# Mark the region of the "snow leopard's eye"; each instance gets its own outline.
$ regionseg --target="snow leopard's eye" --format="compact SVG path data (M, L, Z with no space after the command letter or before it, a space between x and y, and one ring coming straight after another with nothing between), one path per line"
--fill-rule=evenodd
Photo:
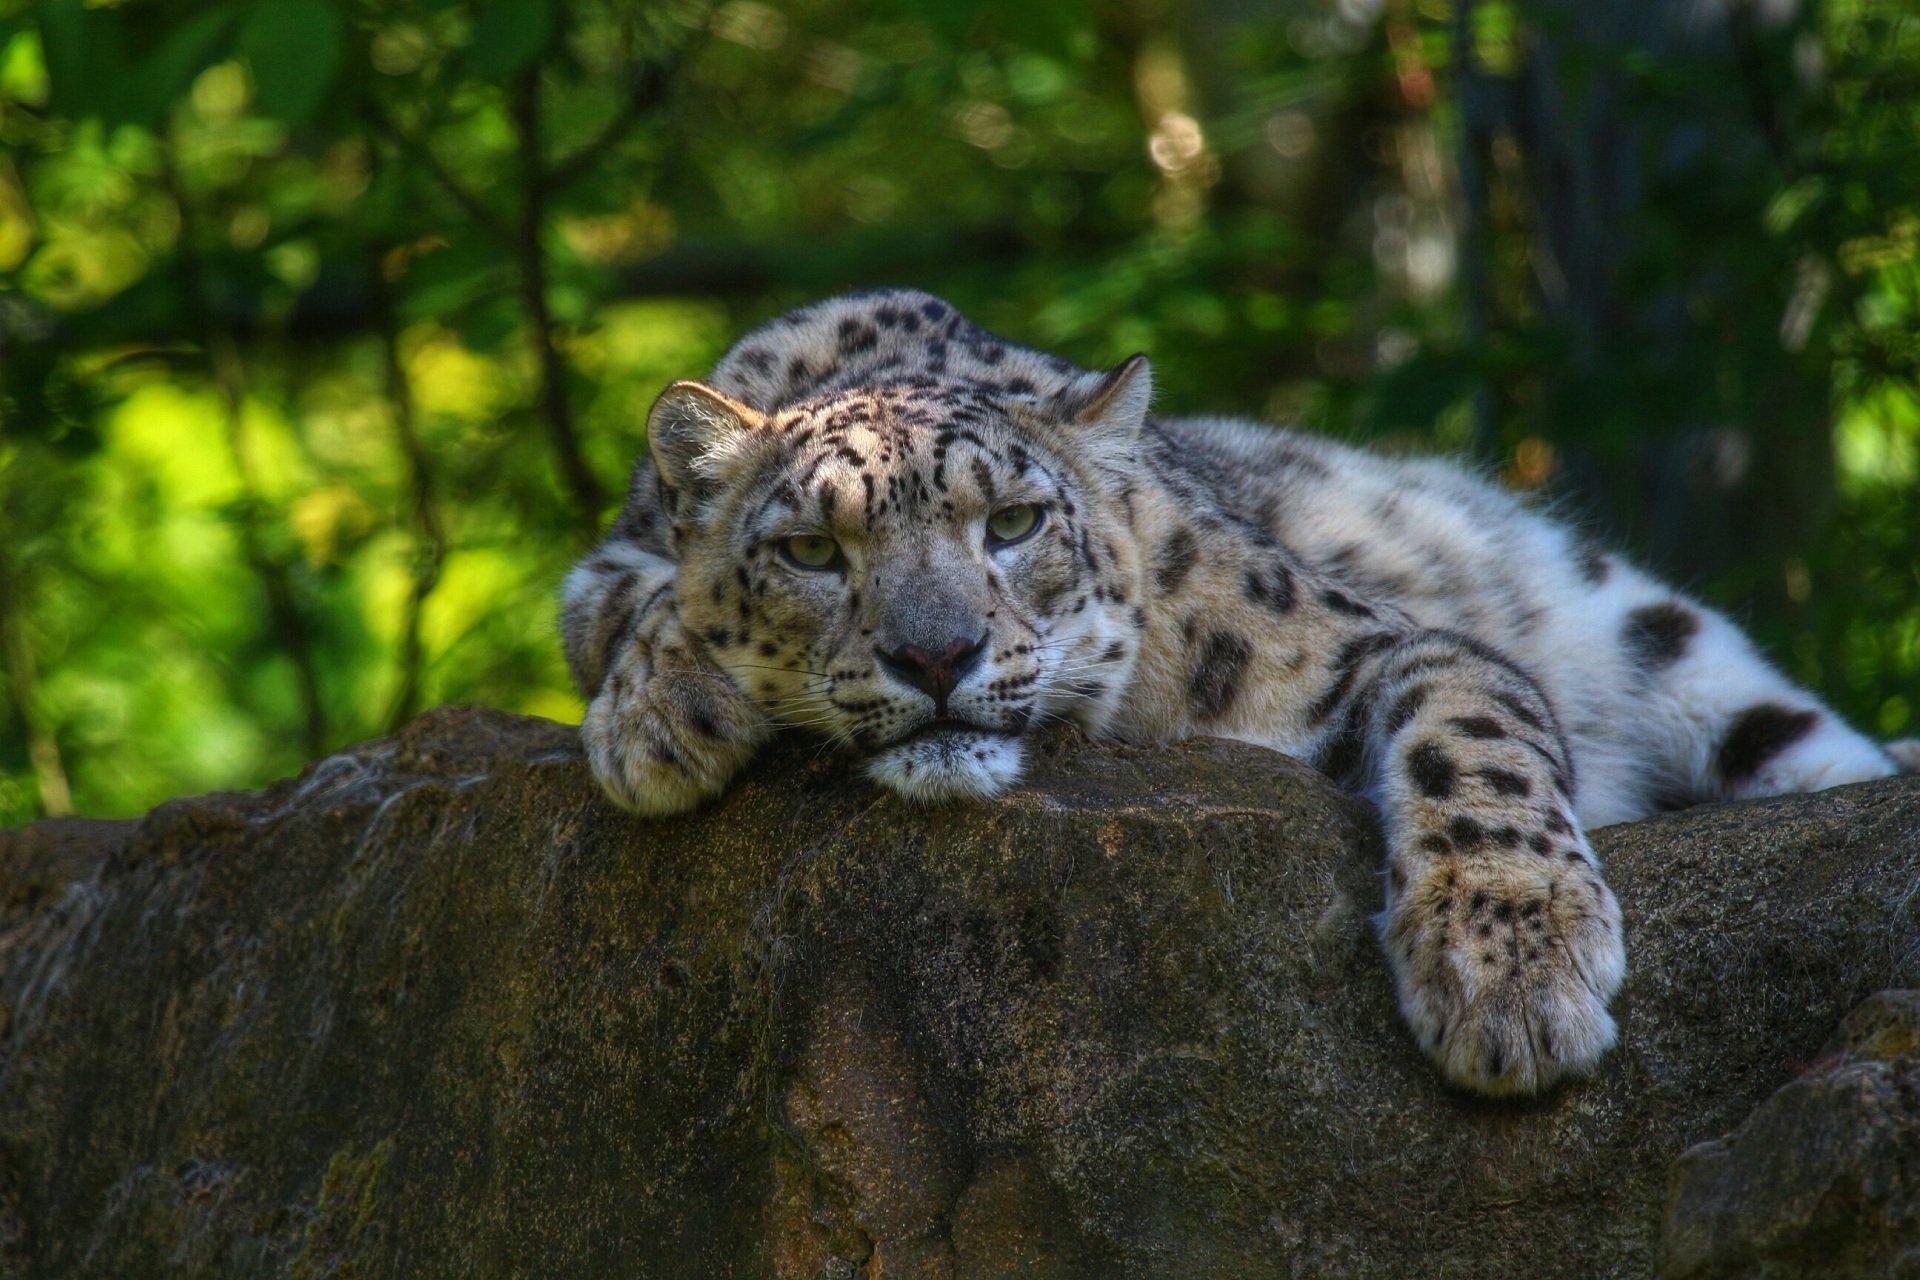
M797 535L786 538L780 545L780 554L791 566L808 571L822 571L837 570L845 563L840 547L833 539L812 535Z
M1037 504L1020 504L995 510L987 520L987 545L991 548L1009 546L1029 538L1042 524L1043 510Z

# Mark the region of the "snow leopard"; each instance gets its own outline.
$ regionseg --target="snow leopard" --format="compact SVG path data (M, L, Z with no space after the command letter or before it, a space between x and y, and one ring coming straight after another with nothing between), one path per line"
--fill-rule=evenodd
M793 310L740 338L704 381L675 381L653 404L624 510L565 581L562 624L568 661L587 705L580 733L593 772L615 803L646 814L675 814L717 796L778 727L824 736L882 786L923 804L986 801L1018 781L1029 732L1065 720L1095 737L1154 742L1208 734L1259 744L1308 762L1375 803L1387 849L1377 930L1411 1034L1450 1082L1486 1094L1531 1093L1592 1070L1618 1035L1608 1006L1625 974L1620 913L1585 831L1699 801L1812 790L1889 775L1920 760L1915 743L1878 746L1768 664L1736 625L1459 465L1441 459L1388 457L1256 421L1155 415L1146 357L1098 371L991 336L936 296L895 288L842 296Z

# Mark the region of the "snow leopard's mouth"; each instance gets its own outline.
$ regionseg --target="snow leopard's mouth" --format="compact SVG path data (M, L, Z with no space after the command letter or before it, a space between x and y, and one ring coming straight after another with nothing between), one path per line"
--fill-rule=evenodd
M926 722L868 756L864 769L869 777L916 803L942 803L986 799L999 794L1019 778L1024 756L1023 734L943 717Z
M1021 736L1022 729L979 724L950 715L942 715L928 720L886 741L873 744L869 752L883 752L910 745L959 744L980 739L1012 739Z

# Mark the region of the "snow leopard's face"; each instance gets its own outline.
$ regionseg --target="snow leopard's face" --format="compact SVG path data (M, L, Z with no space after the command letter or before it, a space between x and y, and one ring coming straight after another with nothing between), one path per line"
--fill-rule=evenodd
M686 413L654 417L655 453L673 496L681 619L712 655L774 718L847 745L865 757L868 775L912 798L932 802L996 794L1018 777L1026 731L1052 717L1097 727L1110 714L1138 651L1137 559L1109 492L1115 478L1077 453L1071 411L954 382L835 393L762 417L709 391L676 389Z

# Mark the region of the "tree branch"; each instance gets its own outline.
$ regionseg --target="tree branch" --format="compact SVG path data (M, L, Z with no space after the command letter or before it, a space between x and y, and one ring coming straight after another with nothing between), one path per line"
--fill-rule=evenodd
M1487 246L1488 193L1483 161L1490 146L1488 112L1484 99L1489 87L1474 63L1472 25L1475 0L1455 0L1451 46L1459 95L1460 134L1456 163L1460 193L1458 243L1462 286L1462 335L1476 363L1469 399L1471 416L1470 453L1484 465L1494 462L1498 437L1494 397L1485 367L1486 346L1491 326L1493 293Z
M537 65L518 74L513 85L511 114L517 136L522 192L520 219L513 242L522 301L530 322L538 361L537 396L562 478L574 496L580 528L589 539L598 530L605 495L581 449L566 389L567 370L557 344L555 329L547 298L547 270L541 239L545 223L545 194L548 178L541 147L540 71Z
M363 109L363 116L374 131L387 139L401 153L416 160L426 167L435 180L483 230L504 244L511 243L514 237L513 229L456 178L424 139L414 137L372 103L368 102Z
M677 60L644 64L636 71L634 86L626 102L596 136L581 146L571 155L555 162L543 177L548 191L563 189L593 168L610 151L626 138L641 121L663 104L677 68Z
M236 342L207 301L210 296L202 273L195 239L196 219L176 167L173 140L169 135L160 140L161 179L178 210L178 258L184 302L192 328L196 329L223 404L228 444L241 484L238 524L243 553L266 595L269 627L277 645L294 663L303 710L303 750L310 759L323 753L328 746L325 710L309 631L286 567L268 551L262 534L261 513L266 504L260 493L244 421L244 369Z
M42 813L52 818L73 814L70 786L56 735L44 719L39 704L36 666L19 611L25 593L4 559L5 541L0 539L0 660L7 670L13 706L26 732L29 759L37 782Z
M1763 35L1748 0L1731 0L1727 8L1729 29L1736 68L1754 127L1786 181L1797 179L1800 168L1788 127L1777 99L1775 86L1770 83Z
M424 606L438 584L448 548L428 455L419 434L410 382L400 353L397 320L382 264L377 255L369 262L370 287L382 347L386 394L393 410L395 434L406 466L416 543L413 583L402 622L398 681L387 718L388 732L397 732L419 711L424 653L420 632Z
M1031 260L1032 245L1013 224L958 226L928 223L917 226L861 229L841 238L810 240L805 245L737 240L685 241L633 266L610 268L602 298L607 301L698 296L750 305L770 289L822 294L837 288L885 284L924 273L929 262L964 262L981 266L1017 265ZM269 315L251 295L228 292L207 304L222 327L240 342L266 338L309 344L349 341L374 331L377 321L364 273L324 270L319 281L302 294L289 313ZM196 331L179 312L136 313L105 306L92 312L54 312L28 298L17 299L22 316L29 315L33 342L70 350L113 351L121 358L166 358L197 342Z

